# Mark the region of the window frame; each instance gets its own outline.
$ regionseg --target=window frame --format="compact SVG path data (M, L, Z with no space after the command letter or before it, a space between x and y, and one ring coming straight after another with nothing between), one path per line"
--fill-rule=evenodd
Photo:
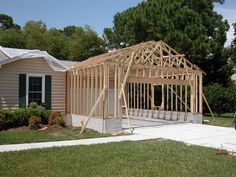
M41 77L42 79L42 94L41 92L42 103L46 102L45 101L45 75L41 74L26 74L26 106L30 105L29 104L29 99L28 101L29 95L29 78L32 77Z

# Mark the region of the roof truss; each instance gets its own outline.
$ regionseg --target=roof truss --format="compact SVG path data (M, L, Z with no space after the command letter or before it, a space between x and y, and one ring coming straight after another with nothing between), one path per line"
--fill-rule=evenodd
M168 45L162 41L154 42L156 41L150 41L148 42L147 42L136 45L122 49L112 52L90 58L76 65L72 68L88 67L101 64L107 61L114 63L127 64L129 63L132 53L134 53L133 64L141 65L147 67L151 66L158 67L164 67L180 69L194 70L203 72L200 68L193 64L188 60L187 60L183 54L180 54Z

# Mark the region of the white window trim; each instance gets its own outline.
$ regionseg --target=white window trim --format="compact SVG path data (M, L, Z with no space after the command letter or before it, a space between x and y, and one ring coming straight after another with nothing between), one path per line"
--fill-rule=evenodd
M28 101L29 87L29 77L42 77L42 103L46 102L45 101L45 75L39 74L26 74L26 106L28 106Z

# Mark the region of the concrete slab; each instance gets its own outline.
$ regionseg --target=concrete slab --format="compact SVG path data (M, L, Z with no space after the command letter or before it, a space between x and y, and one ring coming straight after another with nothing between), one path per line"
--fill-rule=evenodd
M137 119L130 119L131 128L135 128L152 127L161 126L165 125L169 125L182 123L184 122L176 121L171 121L159 119L155 119L151 118L152 119L144 118L146 119L141 119L135 118ZM129 128L128 125L128 121L127 119L123 119L122 122L122 127L123 129L127 129Z

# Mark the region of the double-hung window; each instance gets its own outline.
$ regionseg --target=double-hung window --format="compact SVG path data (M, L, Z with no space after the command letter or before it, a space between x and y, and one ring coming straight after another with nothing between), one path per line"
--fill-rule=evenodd
M45 84L45 76L43 75L29 75L31 74L27 75L26 86L26 104L28 105L33 102L40 104L45 102L45 96L44 92Z

